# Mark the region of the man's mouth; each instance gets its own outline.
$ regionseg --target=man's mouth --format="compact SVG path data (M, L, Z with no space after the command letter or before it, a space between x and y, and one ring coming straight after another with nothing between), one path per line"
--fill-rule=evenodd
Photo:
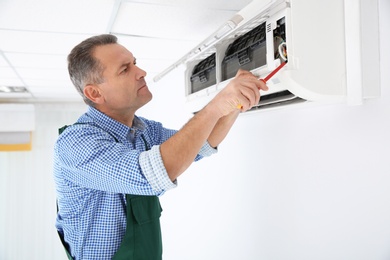
M139 90L145 88L146 87L147 89L147 85L145 81L143 80L140 87L139 86Z

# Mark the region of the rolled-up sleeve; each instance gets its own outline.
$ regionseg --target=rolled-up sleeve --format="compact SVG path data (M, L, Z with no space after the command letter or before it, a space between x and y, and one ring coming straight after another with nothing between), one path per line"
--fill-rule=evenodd
M210 145L207 141L201 148L199 152L199 155L203 157L207 157L212 155L216 153L217 153L217 149L210 146Z
M160 151L160 146L155 144L149 151L141 152L139 159L140 166L145 177L151 186L154 191L158 193L162 193L177 186L177 181L172 182L169 177L164 165L163 162Z

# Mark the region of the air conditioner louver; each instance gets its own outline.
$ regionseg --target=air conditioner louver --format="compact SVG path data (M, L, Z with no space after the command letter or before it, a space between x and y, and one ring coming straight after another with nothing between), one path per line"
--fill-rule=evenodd
M286 89L285 91L282 91L271 94L265 95L262 96L259 103L250 110L248 111L255 111L261 109L275 107L282 106L290 104L296 104L305 102L307 101L295 95Z

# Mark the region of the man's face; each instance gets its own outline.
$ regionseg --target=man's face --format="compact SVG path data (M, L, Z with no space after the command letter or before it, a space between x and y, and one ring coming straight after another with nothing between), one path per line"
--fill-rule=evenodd
M144 77L146 76L146 72L136 66L136 61L132 53L121 45L117 44L110 44L97 47L94 52L94 57L98 59L104 68L103 73L104 82L98 85L104 98L104 105L107 109L119 112L122 110L125 112L129 112L129 108L133 113L152 99L152 95L147 86Z

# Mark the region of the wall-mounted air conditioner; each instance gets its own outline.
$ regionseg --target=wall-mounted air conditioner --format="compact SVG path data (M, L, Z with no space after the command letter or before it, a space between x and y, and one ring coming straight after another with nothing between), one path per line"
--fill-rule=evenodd
M326 1L314 0L275 0L271 1L255 0L239 12L215 33L206 39L179 61L186 66L185 79L187 107L193 112L200 110L205 104L230 82L239 68L249 70L260 78L265 77L285 60L289 61L277 74L268 81L269 91L263 92L260 102L253 110L271 107L288 105L310 101L321 102L345 102L349 104L360 104L364 98L378 97L380 93L378 0L330 0Z
M30 104L0 104L0 151L26 151L31 150L32 146L32 132L35 128L35 110L34 105Z

